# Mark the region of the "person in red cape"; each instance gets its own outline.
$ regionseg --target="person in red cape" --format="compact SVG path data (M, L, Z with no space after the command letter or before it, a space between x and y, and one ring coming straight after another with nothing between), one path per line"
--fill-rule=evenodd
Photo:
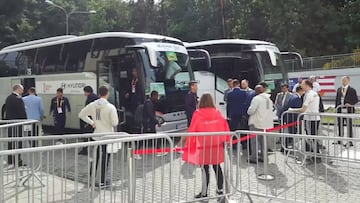
M217 188L216 192L220 195L223 194L223 173L220 164L224 162L224 142L230 142L230 135L209 135L207 136L190 136L186 138L184 154L183 155L183 160L188 163L201 166L202 172L202 191L194 198L202 198L207 197L208 186L209 182L209 165L212 165L215 172L217 183ZM194 112L188 132L230 132L227 120L222 115L220 111L216 109L212 96L206 93L201 96L198 109Z

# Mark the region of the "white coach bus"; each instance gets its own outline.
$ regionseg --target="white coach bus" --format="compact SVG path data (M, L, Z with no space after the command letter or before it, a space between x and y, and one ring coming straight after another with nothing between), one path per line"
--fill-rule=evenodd
M141 93L139 99L142 104L152 90L158 90L160 97L158 108L158 118L164 123L158 130L163 132L176 131L181 131L187 128L184 110L184 98L189 89L188 83L193 77L188 54L186 49L181 41L177 39L159 35L119 32L107 32L81 36L72 36L49 38L10 46L0 50L0 94L2 99L0 105L4 104L6 96L10 93L13 85L20 83L24 85L25 91L32 86L36 87L38 95L43 98L46 118L43 122L44 125L53 126L53 119L49 116L50 101L56 94L56 90L60 87L64 89L64 96L69 98L72 111L67 116L66 128L79 129L78 113L84 107L85 97L83 93L83 86L90 85L95 91L101 85L108 85L110 89L110 102L117 107L121 122L121 129L128 132L139 132L140 127L138 115L143 116L138 109L129 111L129 103L125 96L131 88L132 72L136 68L140 84Z
M222 39L220 40L213 40L190 43L185 44L191 56L192 67L196 80L200 81L199 86L199 94L205 91L213 94L217 104L220 108L222 112L226 115L226 108L223 100L224 92L228 87L226 82L229 78L242 80L247 79L251 88L261 81L265 81L269 84L269 88L272 93L273 100L275 95L280 89L281 83L288 82L287 70L284 66L282 56L286 56L286 58L293 58L301 62L302 60L299 54L291 52L287 52L281 53L275 44L269 42L254 40L232 39ZM211 58L210 62L205 61L207 55ZM193 54L189 50L199 51ZM211 66L206 64L211 62Z

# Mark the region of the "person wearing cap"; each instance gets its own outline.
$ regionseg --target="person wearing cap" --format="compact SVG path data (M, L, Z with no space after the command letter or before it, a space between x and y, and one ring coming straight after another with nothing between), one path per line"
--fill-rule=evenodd
M289 100L290 99L292 95L289 91L289 87L288 84L285 83L281 85L281 92L277 94L275 101L275 104L276 114L280 121L281 117L281 116L284 111L284 107L288 104Z
M185 98L185 110L187 121L187 126L190 127L192 117L198 106L198 98L197 94L198 88L197 81L193 81L195 80L189 82L190 90L187 94ZM184 143L186 138L182 136L180 140L175 147L182 147Z
M197 94L198 88L197 81L190 81L189 86L190 86L190 90L186 96L185 99L185 111L187 119L188 125L189 128L192 118L193 114L197 108L198 100Z

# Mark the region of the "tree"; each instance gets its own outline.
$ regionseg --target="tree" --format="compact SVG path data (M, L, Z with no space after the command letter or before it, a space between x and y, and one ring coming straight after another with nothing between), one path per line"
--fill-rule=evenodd
M0 34L1 32L0 39L0 47L2 47L18 42L20 37L18 35L19 33L17 32L22 22L25 23L21 20L22 18L22 12L24 8L25 4L25 0L2 0L4 1L0 1Z

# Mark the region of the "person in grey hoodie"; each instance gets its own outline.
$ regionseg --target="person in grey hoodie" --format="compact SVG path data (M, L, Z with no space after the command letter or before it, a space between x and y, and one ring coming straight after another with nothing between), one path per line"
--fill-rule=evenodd
M115 131L114 129L118 124L119 121L117 111L114 105L108 102L109 94L109 89L105 86L101 86L98 91L100 98L97 100L89 104L82 109L79 114L79 118L90 125L94 128L94 133L105 133L109 132L110 133ZM101 156L101 183L98 185L101 187L105 186L106 173L109 157L106 150L106 145L102 145L96 148L97 152L95 162L96 160L95 166L96 164L95 175L97 172L99 157ZM99 140L99 137L93 137L92 140ZM90 167L90 175L92 170Z
M249 116L249 125L250 131L264 131L270 128L273 128L273 103L270 98L270 95L266 93L267 84L263 82L256 86L256 88L260 87L260 91L258 95L254 97L249 108L247 112ZM251 163L257 163L257 161L261 162L264 160L258 156L258 149L261 153L261 157L264 155L263 150L263 136L258 135L250 140L251 150L251 154L248 161Z

